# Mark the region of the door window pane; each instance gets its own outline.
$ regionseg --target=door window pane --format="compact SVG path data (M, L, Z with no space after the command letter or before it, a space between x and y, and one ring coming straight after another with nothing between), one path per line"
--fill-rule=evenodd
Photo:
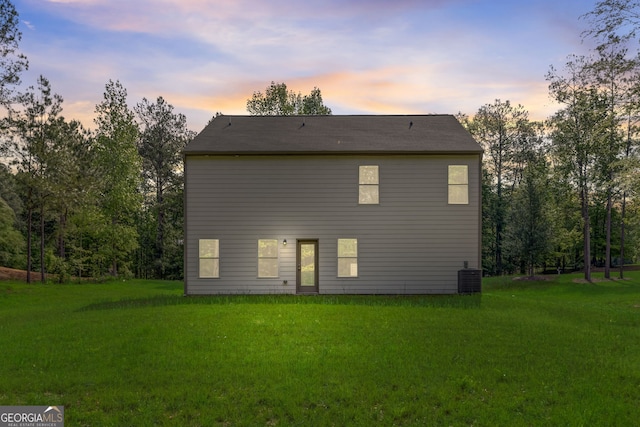
M315 252L315 244L312 243L308 244L301 244L300 247L301 262L300 269L300 286L315 286L315 278L316 274L315 271L316 267L315 262L316 257Z

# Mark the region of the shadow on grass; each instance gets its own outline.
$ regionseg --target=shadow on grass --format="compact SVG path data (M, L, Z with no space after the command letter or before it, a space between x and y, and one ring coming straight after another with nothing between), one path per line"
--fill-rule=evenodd
M182 281L174 280L176 281L165 281L161 282L156 286L155 287L156 289L172 291L183 291L184 287L184 285Z
M537 276L533 279L529 279L525 277L518 277L508 276L485 278L483 281L483 290L490 291L550 291L562 293L576 293L590 295L615 293L626 292L634 293L638 291L639 279L638 275L629 275L624 279L620 279L613 277L610 279L604 279L601 274L594 274L591 282L586 282L580 274Z
M515 277L511 276L500 276L496 277L483 278L483 290L487 290L491 291L498 290L509 290L513 289L522 290L545 290L559 285L561 283L557 281L557 276L549 276L543 277L537 276L533 279Z
M276 305L295 304L340 305L377 306L395 306L468 309L481 308L481 294L471 294L469 295L421 295L417 296L363 295L325 295L309 296L287 295L253 295L193 296L189 297L173 295L162 295L147 297L98 302L82 307L78 311L106 310L185 305L223 305L246 304L272 304Z

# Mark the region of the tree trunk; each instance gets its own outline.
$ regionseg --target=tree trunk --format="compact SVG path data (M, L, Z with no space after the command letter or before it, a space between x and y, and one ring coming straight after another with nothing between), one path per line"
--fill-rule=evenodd
M624 278L624 260L625 230L625 225L626 203L626 192L623 192L623 197L621 209L621 222L620 229L621 233L620 240L620 257L619 274L619 278L622 279Z
M164 198L162 185L159 178L156 183L157 193L157 201L156 199L158 210L157 226L156 241L155 259L156 266L156 277L160 279L164 279L164 229L165 221Z
M112 243L112 256L113 256L111 272L112 276L117 277L118 275L118 268L116 252L117 252L117 248L115 247L115 243ZM115 230L115 225L117 224L117 220L114 216L112 219L112 226L113 224Z
M496 176L497 180L496 193L497 198L496 221L496 249L495 247L496 255L496 275L500 276L503 274L502 257L502 244L503 222L504 215L503 214L504 205L502 197L502 183L503 153L504 142L503 129L500 127L499 134L498 149L496 167Z
M496 275L501 276L503 272L502 263L502 245L503 223L503 210L501 178L498 178L497 197L496 223L495 226L496 233L495 240L495 261Z
M621 220L620 229L621 233L620 240L620 255L619 278L622 279L624 278L624 270L625 256L624 252L625 242L625 232L626 204L626 200L627 192L623 191L622 203L621 210ZM629 158L631 151L631 115L629 114L627 118L627 136L625 152L625 159Z
M58 255L62 260L66 260L66 245L65 241L66 223L66 212L61 214L59 220L60 228L58 236Z
M604 277L610 280L611 258L611 231L612 209L612 190L609 186L607 193L606 232L605 249L605 266Z
M27 232L27 283L31 284L32 282L31 274L32 268L32 212L33 210L30 205L28 209Z
M40 266L41 282L44 283L46 282L45 269L45 232L44 209L44 204L41 204L40 211Z
M591 259L590 236L590 223L588 203L588 199L587 190L586 186L583 186L581 193L582 212L583 222L584 256L584 277L586 281L591 282Z

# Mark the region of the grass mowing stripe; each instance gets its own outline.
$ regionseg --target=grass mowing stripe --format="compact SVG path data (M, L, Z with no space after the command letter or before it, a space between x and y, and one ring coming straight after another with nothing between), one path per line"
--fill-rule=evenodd
M107 300L96 302L80 308L79 311L104 310L123 308L135 308L153 306L191 305L257 304L298 304L307 305L311 304L332 305L396 306L455 308L478 308L481 303L481 295L473 295L453 296L449 295L427 296L398 296L380 295L373 298L369 296L359 296L343 295L339 296L327 295L302 296L294 295L245 295L201 296L185 297L177 295L156 295L144 298L131 298L115 300Z

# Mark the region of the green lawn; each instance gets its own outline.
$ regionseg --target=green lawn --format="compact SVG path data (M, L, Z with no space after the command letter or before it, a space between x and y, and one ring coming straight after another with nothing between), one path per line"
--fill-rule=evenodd
M181 282L129 281L103 284L31 285L0 281L0 405L64 405L66 426L153 426L353 425L596 426L631 426L640 420L640 273L631 273L630 280L589 284L572 283L573 275L546 282L516 282L507 278L483 280L483 295L403 297L369 296L278 296L182 297Z

